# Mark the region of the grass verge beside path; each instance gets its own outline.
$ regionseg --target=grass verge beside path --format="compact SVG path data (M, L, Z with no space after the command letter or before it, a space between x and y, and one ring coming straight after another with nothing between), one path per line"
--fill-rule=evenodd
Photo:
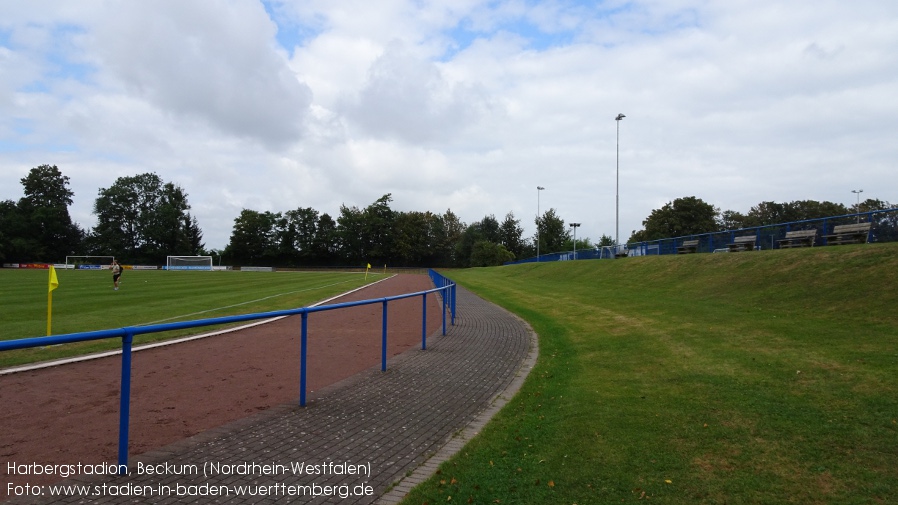
M442 466L437 476L413 490L403 503L600 504L650 500L655 503L803 503L889 503L898 498L898 244L863 245L732 254L705 254L534 264L450 272L449 276L464 286L525 318L540 336L540 359L516 397L456 456Z
M121 287L117 292L112 289L111 274L107 271L75 271L57 270L59 286L52 294L52 331L53 335L253 313L302 307L384 278L380 275L369 275L366 280L364 273L314 272L246 272L232 271L210 272L126 270L121 278ZM45 336L47 326L48 270L0 269L0 340ZM42 348L0 352L0 367L5 367L78 355L97 351L121 348L118 338ZM205 333L217 327L195 329L135 336L135 345L191 334Z

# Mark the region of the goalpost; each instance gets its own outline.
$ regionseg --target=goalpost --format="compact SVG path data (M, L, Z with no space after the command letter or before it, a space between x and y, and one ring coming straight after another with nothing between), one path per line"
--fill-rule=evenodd
M213 262L211 256L167 256L167 261L166 270L213 270Z
M114 256L77 255L73 255L71 256L66 256L65 267L67 269L87 269L91 270L108 269L115 258Z

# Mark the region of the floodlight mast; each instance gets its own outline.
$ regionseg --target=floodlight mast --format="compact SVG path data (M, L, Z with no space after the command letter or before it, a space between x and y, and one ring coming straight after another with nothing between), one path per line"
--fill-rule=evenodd
M540 260L540 228L539 224L540 214L540 206L539 202L540 192L546 189L541 186L537 186L538 196L537 222L537 262L541 261Z
M573 236L573 259L575 260L577 259L576 250L576 231L579 226L581 226L581 223L570 223L569 226L573 228L574 235Z
M619 239L619 131L620 121L626 117L624 114L620 113L615 118L617 125L616 161L616 217L615 240L615 255L617 255L620 242Z
M860 219L859 212L860 212L859 205L860 193L862 193L864 189L861 189L857 190L852 190L851 192L856 194L857 196L856 210L857 216L857 222L858 224Z

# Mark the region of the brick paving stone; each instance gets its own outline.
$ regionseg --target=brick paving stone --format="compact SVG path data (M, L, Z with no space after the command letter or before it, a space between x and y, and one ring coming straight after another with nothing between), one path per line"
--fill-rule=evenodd
M458 287L456 326L447 325L447 336L438 332L427 339L427 350L410 350L390 360L386 373L375 367L309 395L307 406L283 405L130 459L131 476L68 479L59 484L143 488L155 492L170 491L163 496L120 496L13 499L10 504L111 504L134 503L175 504L242 504L293 503L396 504L411 488L433 474L439 464L461 448L515 392L534 363L537 351L536 338L529 326L514 315ZM214 489L233 491L236 486L249 486L257 493L243 496L198 496ZM284 496L289 487L322 492L330 486L331 496ZM168 475L137 475L137 469L149 465L174 471ZM203 475L204 467L216 462L232 470L213 476ZM297 474L290 466L304 464L319 472ZM255 465L269 465L271 469L287 470L263 475ZM359 486L371 486L369 495L356 496ZM348 469L365 469L365 475L346 474ZM178 489L197 491L193 496Z

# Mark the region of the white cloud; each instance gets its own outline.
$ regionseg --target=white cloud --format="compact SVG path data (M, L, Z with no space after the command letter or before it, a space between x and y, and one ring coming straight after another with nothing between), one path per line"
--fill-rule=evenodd
M336 216L341 204L362 207L391 192L395 209L442 212L450 208L466 222L513 211L530 235L537 204L536 185L542 185L541 210L555 207L565 221L583 222L577 236L597 239L615 228L616 114L628 115L620 124L620 226L623 239L653 210L676 198L694 195L725 210L745 211L761 201L826 200L854 204L852 189L864 188L863 196L898 202L894 178L898 128L898 52L898 6L876 0L808 2L665 0L595 2L459 1L314 2L241 0L165 1L145 3L16 2L0 7L0 186L0 199L21 197L20 178L40 163L57 164L76 192L73 217L84 226L93 225L90 210L99 188L111 185L117 177L152 171L185 187L209 247L224 248L240 209L284 211L307 206Z
M311 102L311 92L290 70L284 53L272 49L276 27L259 3L252 1L230 1L184 2L170 0L162 2L130 4L115 4L107 19L116 21L97 24L85 42L87 51L94 55L97 65L109 70L126 87L122 92L145 98L166 114L191 119L198 118L227 134L256 139L269 145L280 146L300 140L304 120Z
M473 84L449 82L435 63L416 58L399 40L389 43L383 55L371 66L367 80L355 99L350 99L339 108L351 121L360 125L364 134L379 138L390 138L411 143L446 143L467 126L477 121L490 107L490 100L483 89Z

